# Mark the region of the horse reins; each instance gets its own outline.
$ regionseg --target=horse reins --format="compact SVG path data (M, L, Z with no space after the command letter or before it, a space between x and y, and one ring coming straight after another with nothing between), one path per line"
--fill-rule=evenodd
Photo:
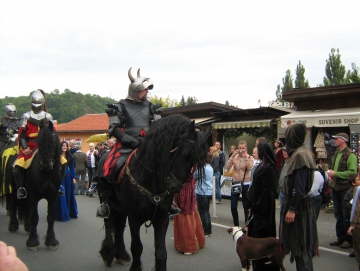
M129 166L130 161L132 154L128 159L125 165L125 172L128 176L129 177L132 184L136 186L139 190L141 194L147 196L151 202L155 205L155 210L149 224L148 223L147 225L145 221L145 227L147 228L151 226L154 220L155 216L156 215L159 203L166 197L164 196L170 195L170 193L168 189L163 192L160 194L155 194L150 191L138 183L132 175ZM187 138L188 133L184 134L185 139L181 144L181 145L176 147L169 152L171 153L175 152L171 160L170 161L170 168L169 175L171 176L166 177L165 181L169 182L170 177L179 185L180 185L182 188L184 184L179 181L176 177L171 171L171 168L176 157L179 151L182 147L185 141L189 142L193 144L194 144L195 141ZM145 167L150 172L154 173L155 172L142 163L140 159L138 159L141 165ZM136 150L134 150L135 154L136 157Z

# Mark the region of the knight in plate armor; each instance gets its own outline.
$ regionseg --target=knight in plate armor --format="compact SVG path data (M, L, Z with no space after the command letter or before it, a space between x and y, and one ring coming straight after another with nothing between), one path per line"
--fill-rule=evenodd
M5 106L5 115L0 117L0 152L1 154L6 147L6 146L10 141L14 141L16 140L20 124L20 119L16 117L16 113L17 111L15 106L11 103L10 103Z
M25 188L24 188L25 170L30 166L32 157L34 152L37 148L37 144L36 139L37 139L40 121L44 119L47 121L53 121L52 115L46 111L45 94L43 90L39 89L32 93L31 98L31 110L23 114L21 118L20 126L18 134L19 146L19 152L17 160L15 161L15 165L14 172L16 185L18 189L17 192L17 197L20 199L27 197L27 193ZM62 195L64 194L63 188L60 188L59 194Z
M136 79L131 75L131 67L128 71L128 76L130 80L127 97L114 104L108 104L106 109L109 119L109 129L108 134L109 138L115 137L117 141L116 145L112 148L101 169L98 177L103 180L108 188L103 190L100 196L102 203L98 209L96 215L102 218L107 218L109 214L109 208L107 204L107 198L116 180L113 176L117 176L126 159L133 150L139 147L143 139L146 135L150 127L151 123L159 119L162 112L161 105L155 105L148 101L147 97L149 90L153 89L154 85L152 79L140 76L140 69L138 69Z

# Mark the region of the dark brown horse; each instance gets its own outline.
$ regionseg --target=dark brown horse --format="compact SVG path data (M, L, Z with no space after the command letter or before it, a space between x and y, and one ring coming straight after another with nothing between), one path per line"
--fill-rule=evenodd
M207 151L206 140L210 133L210 128L204 133L195 127L195 123L182 115L172 115L154 122L140 147L132 157L126 169L126 173L120 184L115 187L109 202L111 212L108 219L104 219L105 225L105 235L100 252L105 266L111 266L115 259L121 264L129 264L131 259L125 248L123 235L127 217L131 233L131 253L133 258L130 270L142 270L141 257L143 248L140 237L140 227L145 223L146 227L153 226L155 234L155 271L166 271L167 253L165 243L165 238L169 222L169 212L173 199L173 194L180 191L193 166L197 165L199 169L203 168ZM98 186L101 194L101 181Z

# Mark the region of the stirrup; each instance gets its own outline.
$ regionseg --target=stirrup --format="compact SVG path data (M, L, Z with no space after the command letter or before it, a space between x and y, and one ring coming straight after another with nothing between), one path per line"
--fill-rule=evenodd
M27 198L27 192L25 188L24 187L20 187L17 191L17 197L18 199L22 199Z
M110 214L110 208L108 204L103 202L98 208L96 213L96 217L104 218L108 218ZM105 211L101 209L106 208L108 209ZM103 213L100 211L104 211ZM108 213L105 213L106 212Z

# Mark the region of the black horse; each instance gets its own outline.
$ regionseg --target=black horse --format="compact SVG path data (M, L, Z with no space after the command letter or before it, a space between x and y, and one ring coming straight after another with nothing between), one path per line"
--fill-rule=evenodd
M29 237L26 244L29 249L34 251L38 250L39 242L39 238L37 234L37 227L39 219L38 208L38 202L43 198L47 200L48 204L48 209L47 218L48 226L45 241L45 245L51 250L56 250L59 243L55 237L54 226L54 216L55 206L58 196L58 191L65 171L66 165L61 158L61 150L60 141L51 121L47 123L44 121L40 121L40 130L38 134L37 141L38 146L37 150L34 154L33 160L31 166L25 170L25 176L24 185L27 191L27 198L19 200L27 202L24 212L26 213L25 230L29 232Z
M16 188L14 180L13 168L13 164L17 157L18 150L18 146L17 141L11 141L1 149L1 157L0 162L1 160L0 173L0 196L2 203L6 202L6 209L8 214L10 215L10 210L12 204L16 211L17 209L17 205L16 194L15 192L15 197L13 192ZM17 228L11 232L16 232L19 228L18 222L17 224ZM12 213L16 216L16 212ZM10 231L10 226L9 229Z
M125 173L120 185L116 185L109 201L110 209L109 219L104 219L105 227L105 235L100 252L105 266L111 266L115 260L122 264L129 264L131 259L125 247L123 235L127 216L132 237L131 250L133 259L130 271L142 270L141 257L143 248L139 233L141 225L145 223L146 227L153 226L155 234L155 267L156 271L166 270L167 253L165 243L165 238L169 222L169 212L173 199L173 194L179 192L195 164L201 169L204 165L204 159L207 151L206 140L210 133L211 127L204 133L195 127L195 123L182 115L172 115L154 122L140 147L127 162ZM101 181L98 186L101 194Z

